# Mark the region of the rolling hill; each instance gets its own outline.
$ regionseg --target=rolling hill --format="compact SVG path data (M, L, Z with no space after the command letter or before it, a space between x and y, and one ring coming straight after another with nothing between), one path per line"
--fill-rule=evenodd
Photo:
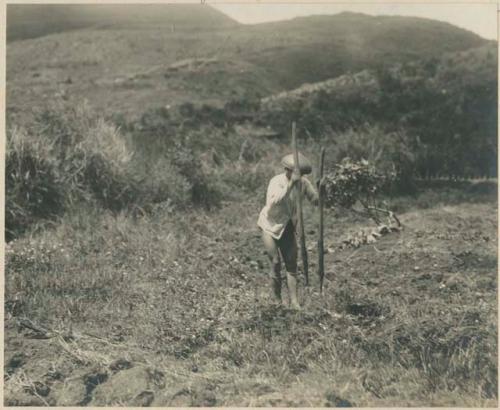
M86 28L111 29L141 29L153 27L176 31L195 30L205 30L217 28L234 26L239 23L210 7L201 7L197 4L166 4L162 5L156 4L131 5L105 4L85 5L81 4L51 5L10 4L7 8L7 42L11 41L44 36L48 34Z
M305 82L319 81L335 77L350 71L355 72L369 67L382 66L429 57L436 57L445 52L463 50L484 44L484 40L472 33L446 23L420 18L392 16L370 16L358 13L346 12L331 16L320 16L302 17L287 21L254 25L249 29L257 43L264 42L271 37L273 44L262 50L254 51L249 58L257 64L268 66L271 72L285 88L296 87Z
M418 77L425 78L427 82L432 83L436 88L449 87L459 88L459 82L474 85L482 84L487 81L495 81L495 72L496 66L497 48L494 42L462 51L445 53L439 58L421 59L409 62L396 64L388 67L389 71L404 77L401 81L408 83ZM281 110L282 106L297 101L307 101L321 93L344 98L354 95L364 95L363 98L370 99L370 94L381 91L380 84L374 73L376 71L372 68L355 73L349 73L323 81L306 83L297 88L289 90L262 98L264 108L272 110Z
M268 124L284 135L288 134L290 121L297 121L305 130L318 138L322 136L334 142L337 134L350 129L360 129L366 124L376 125L388 132L402 132L412 137L414 142L411 150L420 164L419 175L435 175L441 171L453 175L497 175L497 46L494 42L464 51L444 53L440 58L426 58L410 62L395 64L389 67L368 69L353 74L349 73L326 81L312 83L262 99L260 109L261 121Z
M7 49L7 103L10 114L19 117L37 107L44 107L47 101L60 97L74 102L87 99L92 105L105 112L136 116L146 109L185 102L206 103L219 106L227 101L244 97L262 97L298 87L304 83L322 81L352 72L425 58L437 57L446 52L460 51L486 44L485 40L474 34L446 23L409 17L376 17L352 13L297 18L289 21L251 25L236 24L219 12L202 5L155 6L145 12L145 7L123 7L113 15L112 6L88 6L81 8L74 6L51 6L51 12L37 6L30 11L37 24L25 23L31 19L21 19L22 6L9 6L8 23L11 38L24 38L31 29L47 35L47 27L60 27L66 31L35 38L9 42ZM172 19L179 23L172 29Z

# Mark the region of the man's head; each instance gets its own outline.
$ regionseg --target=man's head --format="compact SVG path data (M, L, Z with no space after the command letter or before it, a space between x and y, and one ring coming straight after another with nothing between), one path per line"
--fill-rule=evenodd
M295 163L293 154L288 154L282 158L281 163L284 166L285 172L288 178L290 177L295 167ZM303 155L300 152L298 153L300 170L301 175L310 174L312 171L312 167L310 161Z

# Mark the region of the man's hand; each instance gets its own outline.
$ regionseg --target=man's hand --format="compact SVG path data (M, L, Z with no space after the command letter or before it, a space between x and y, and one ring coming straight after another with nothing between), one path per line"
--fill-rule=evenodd
M317 180L316 183L318 189L322 189L326 184L326 177L323 176L322 178Z
M294 170L291 176L291 181L292 185L296 184L301 178L301 176L299 172L295 171Z

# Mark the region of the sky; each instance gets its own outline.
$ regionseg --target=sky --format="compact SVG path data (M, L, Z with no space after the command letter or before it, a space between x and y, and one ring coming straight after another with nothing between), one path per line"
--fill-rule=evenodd
M404 4L400 3L384 4L343 4L321 3L309 4L305 3L299 4L295 3L255 4L225 4L219 3L215 0L209 1L211 5L241 23L248 24L289 19L299 16L330 14L335 14L345 11L359 12L371 15L396 15L422 17L448 22L452 24L476 33L485 39L497 39L497 7L496 3L470 4L422 4Z

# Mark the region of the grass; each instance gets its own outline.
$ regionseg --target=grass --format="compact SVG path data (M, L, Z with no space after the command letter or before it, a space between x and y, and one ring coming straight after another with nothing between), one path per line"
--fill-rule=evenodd
M314 274L316 255L314 249L310 253L313 286L301 289L302 313L271 305L266 261L255 221L263 199L254 195L242 201L224 202L220 210L177 213L160 209L142 217L76 208L52 228L9 243L6 254L6 372L6 403L27 403L27 398L38 400L35 395L24 393L28 384L38 382L51 388L42 399L50 404L131 404L130 398L102 393L113 388L117 374L112 365L118 358L159 373L163 382L135 381L130 387L144 383L154 394L152 405L335 406L348 403L358 406L495 406L497 402L496 199L490 192L479 203L454 201L448 191L440 196L438 188L421 194L436 205L406 207L401 216L405 229L358 249L337 249L343 237L367 222L332 210L327 212L326 247L335 250L326 255L325 298L318 296ZM29 332L16 332L16 318L23 317L66 335L71 329L74 339L54 338L46 340L29 339ZM314 248L315 216L307 210L308 245ZM12 365L13 353L21 351L27 355L19 368ZM85 386L96 375L98 381L85 397ZM61 379L49 378L58 371ZM67 389L74 383L77 393Z
M398 196L388 199L390 203L391 209L395 212L404 212L413 208L422 209L432 208L438 206L455 205L467 203L477 203L490 202L496 196L497 190L497 180L490 180L479 179L475 180L468 180L457 181L439 180L421 181L417 182L417 190L414 195Z

